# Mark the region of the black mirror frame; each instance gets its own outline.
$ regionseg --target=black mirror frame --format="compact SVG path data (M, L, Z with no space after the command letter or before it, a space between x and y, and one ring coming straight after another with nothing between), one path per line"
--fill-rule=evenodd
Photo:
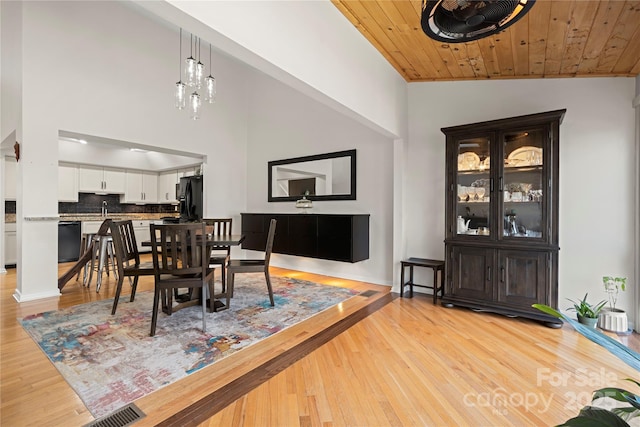
M350 157L350 166L351 170L350 183L350 194L328 195L310 195L305 197L311 201L334 200L356 200L356 149L350 150L301 157L272 161L268 161L268 202L282 202L295 201L299 200L301 196L274 197L272 193L272 176L273 167L276 166L301 162L321 160L342 157Z

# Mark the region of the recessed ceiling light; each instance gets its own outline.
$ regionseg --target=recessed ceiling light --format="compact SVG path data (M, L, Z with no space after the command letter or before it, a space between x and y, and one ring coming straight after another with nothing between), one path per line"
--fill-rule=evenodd
M129 150L133 152L138 152L145 153L149 151L147 150L133 147L132 146Z
M60 140L63 140L71 142L83 144L87 144L88 143L86 140L77 138L60 136L62 137L59 137Z

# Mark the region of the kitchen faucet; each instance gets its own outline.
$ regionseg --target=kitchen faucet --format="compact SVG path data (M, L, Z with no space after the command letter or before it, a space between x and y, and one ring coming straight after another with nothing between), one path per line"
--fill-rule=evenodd
M102 206L101 213L102 217L106 217L108 212L107 205L107 201L105 200L102 201Z

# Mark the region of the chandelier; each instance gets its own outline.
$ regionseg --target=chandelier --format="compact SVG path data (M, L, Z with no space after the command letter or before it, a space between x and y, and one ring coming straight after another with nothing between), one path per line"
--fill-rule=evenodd
M190 35L190 56L184 60L184 83L183 80L182 67L183 63L182 48L183 41L182 28L180 28L179 53L179 80L176 84L175 89L175 107L180 110L187 108L191 119L196 120L200 118L200 114L202 102L201 96L197 91L204 90L204 99L206 103L214 103L216 96L216 81L212 74L211 59L212 55L211 50L211 44L209 44L209 75L205 78L205 66L201 60L201 39L193 34ZM187 97L187 90L192 91Z

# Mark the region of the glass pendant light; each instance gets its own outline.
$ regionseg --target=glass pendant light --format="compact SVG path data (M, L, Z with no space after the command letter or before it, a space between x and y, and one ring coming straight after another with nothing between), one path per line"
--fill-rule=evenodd
M200 44L201 41L200 38L197 38L197 56L198 58L195 71L195 87L199 90L202 86L203 79L204 73L204 65L201 61Z
M186 65L185 72L185 81L186 85L190 87L194 87L196 83L196 67L197 63L193 55L193 34L191 34L190 46L191 52L190 57L185 60Z
M211 57L211 43L209 46L210 68L210 72L209 76L205 78L205 101L209 103L214 103L216 95L216 79L212 76Z
M179 51L179 74L180 80L176 83L175 92L175 107L180 110L185 108L186 104L186 89L185 84L181 82L182 70L181 66L182 64L182 28L180 28Z
M190 97L189 102L189 110L191 119L196 120L200 119L201 101L200 95L196 92L193 92Z
M185 108L186 104L186 88L185 84L180 81L176 83L175 98L175 104L176 108L181 110Z

